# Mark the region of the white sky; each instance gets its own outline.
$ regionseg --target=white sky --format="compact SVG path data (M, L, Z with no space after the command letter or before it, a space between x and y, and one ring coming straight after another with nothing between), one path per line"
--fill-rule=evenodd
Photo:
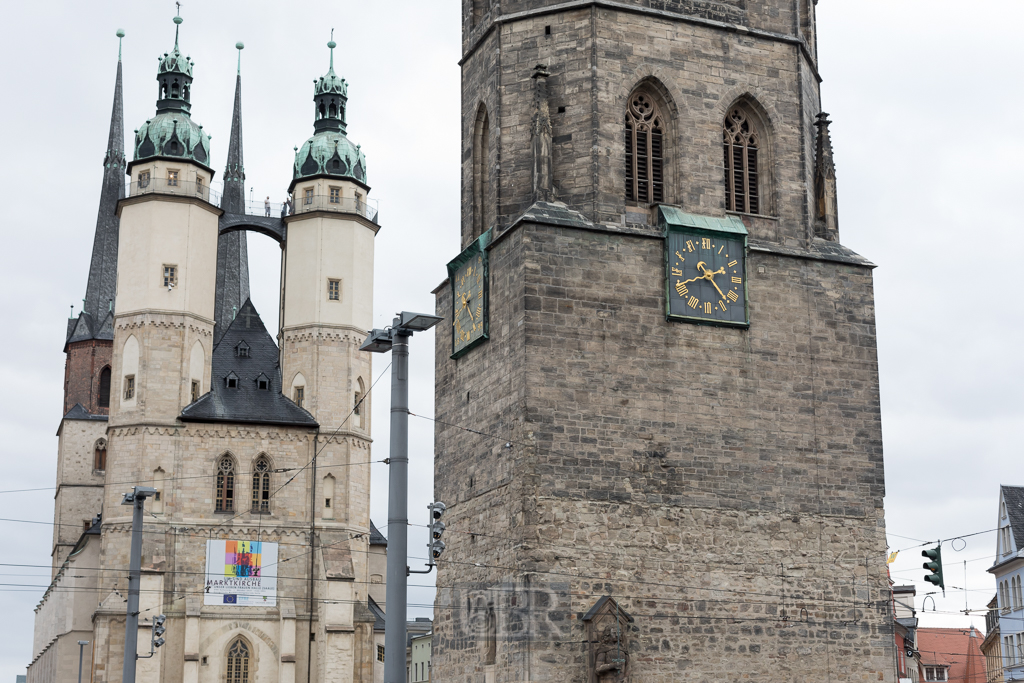
M1015 282L1024 241L1016 208L1024 156L1021 129L1024 3L994 0L969 6L948 0L821 0L817 7L824 108L831 113L838 169L841 241L874 261L887 481L887 524L893 549L994 528L999 483L1024 484L1018 443L1023 418L1020 303ZM281 201L290 178L293 149L312 133L311 81L327 69L329 29L336 28L336 70L350 82L349 135L367 154L372 196L380 200L382 229L376 240L375 325L384 326L398 309L433 311L433 290L458 248L459 204L460 3L455 0L364 2L217 2L183 4L182 50L196 59L192 117L213 134L213 166L220 176L226 155L238 39L243 41L243 111L247 181L255 196ZM124 27L125 136L154 114L156 57L173 46L173 2L13 3L4 9L8 35L0 44L3 148L0 181L8 190L2 229L7 246L0 278L0 301L9 324L0 355L3 410L0 414L4 490L53 485L64 366L62 350L68 309L84 297L116 64L116 28ZM53 492L0 493L0 517L48 524L0 522L0 664L0 683L23 672L32 655L32 611L49 580ZM990 533L968 538L962 553L944 545L948 597L936 599L938 612L920 615L925 626L984 624L983 616L964 617L957 610L982 608L996 591L989 573L996 538ZM279 249L268 237L250 235L252 299L270 329L276 326ZM412 417L411 522L423 523L432 488L432 425ZM413 338L411 410L432 415L432 333ZM373 393L374 458L387 457L389 381L386 374ZM926 591L919 548L902 552L892 568L897 583L918 582L919 598ZM386 523L387 469L374 464L372 517ZM410 557L422 557L427 534L415 526L410 533ZM412 588L410 602L429 606L432 590ZM413 607L409 616L430 616L430 609ZM381 356L373 372L380 375L388 360Z

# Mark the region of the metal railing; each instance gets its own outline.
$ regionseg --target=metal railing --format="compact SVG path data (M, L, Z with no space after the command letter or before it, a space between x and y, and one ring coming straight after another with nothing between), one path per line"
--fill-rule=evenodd
M129 183L128 188L128 196L133 197L146 194L161 194L179 196L195 197L219 207L221 199L220 193L212 190L208 184L174 179L160 178L151 178Z
M375 199L363 199L333 195L306 195L292 198L291 202L280 203L276 202L267 203L260 200L246 200L244 210L247 215L257 216L282 217L313 211L326 211L359 215L376 224L378 213L378 205ZM195 197L221 208L222 194L204 183L163 178L151 178L147 180L128 183L128 196L133 197L148 194L162 194L166 195Z

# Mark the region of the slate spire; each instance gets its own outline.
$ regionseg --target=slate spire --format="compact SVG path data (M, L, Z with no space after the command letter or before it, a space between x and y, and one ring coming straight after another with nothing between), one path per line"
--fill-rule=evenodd
M72 334L77 339L108 338L99 336L105 320L112 311L115 296L119 221L116 212L118 201L125 197L124 180L126 164L124 145L122 71L119 45L119 57L117 65L113 103L106 150L99 205L84 307L80 321L86 324L88 331L80 324L69 330L69 341ZM117 33L119 38L123 37L124 31L119 29Z
M214 343L218 343L237 312L249 297L249 281L246 232L236 231L220 235L218 239L218 250L216 284ZM235 46L239 51L239 65L236 82L232 120L226 168L224 174L224 190L221 207L228 214L245 214L245 180L242 135L240 55L244 45L239 41Z

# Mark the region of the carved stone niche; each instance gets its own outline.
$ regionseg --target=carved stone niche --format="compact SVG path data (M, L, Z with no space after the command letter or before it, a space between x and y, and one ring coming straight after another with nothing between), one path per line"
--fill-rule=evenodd
M608 595L600 598L582 619L586 624L589 649L589 683L626 683L629 678L629 637L630 625L635 619L619 607L616 601Z

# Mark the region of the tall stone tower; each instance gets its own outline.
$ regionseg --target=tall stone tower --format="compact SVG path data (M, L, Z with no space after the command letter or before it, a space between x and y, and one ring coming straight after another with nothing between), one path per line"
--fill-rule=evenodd
M448 505L448 547L439 565L433 677L470 682L558 680L575 683L696 680L895 681L885 563L882 447L871 263L839 242L835 175L827 116L821 110L812 0L620 1L463 0L462 252L449 264L449 279L436 290L438 310L454 332L437 335L435 496Z
M192 117L193 61L180 51L177 27L174 48L159 58L157 113L135 132L133 161L123 161L120 64L86 309L68 325L69 401L75 401L62 420L53 580L36 610L35 649L27 678L33 683L69 679L78 657L77 639L88 640L86 677L98 683L121 680L132 510L121 499L135 485L152 487L143 532L139 654L148 655L153 617L166 615L166 646L137 664L139 682L374 681L376 652L370 585L382 570L370 567L371 545L385 542L370 524L369 355L357 350L371 322L374 238L379 227L369 204L365 154L345 136L346 83L331 68L315 85L315 135L297 152L292 185L297 201L287 216L248 215L244 204L240 65L236 83L223 196L212 190L211 137ZM279 241L283 247L279 348L249 298L244 231L256 230ZM127 197L119 174L131 177Z

